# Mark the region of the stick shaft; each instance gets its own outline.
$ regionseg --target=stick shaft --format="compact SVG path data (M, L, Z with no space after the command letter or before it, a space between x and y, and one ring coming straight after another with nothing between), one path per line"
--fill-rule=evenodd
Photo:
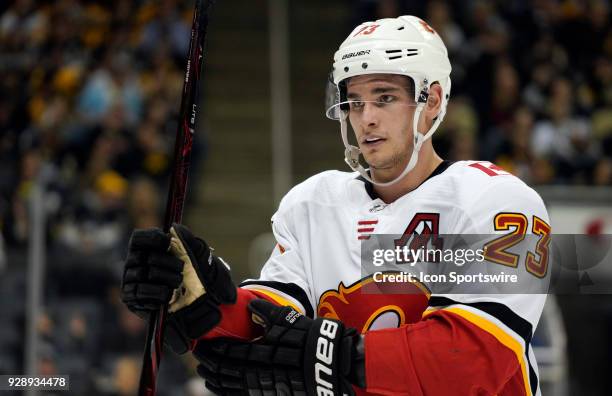
M175 143L173 164L164 222L164 231L168 232L173 223L180 223L182 219L183 208L187 190L187 185L194 131L195 133L198 106L199 88L204 53L203 50L208 22L208 16L211 0L195 0L194 12L188 56ZM138 396L155 396L157 377L163 349L164 324L167 313L167 306L162 306L159 311L152 312L148 323L146 340Z

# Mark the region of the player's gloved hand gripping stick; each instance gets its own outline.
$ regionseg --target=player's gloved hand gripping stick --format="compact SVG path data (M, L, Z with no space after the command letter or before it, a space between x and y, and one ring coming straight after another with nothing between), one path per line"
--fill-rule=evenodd
M147 318L162 305L169 304L164 342L177 353L186 353L192 342L218 325L221 320L219 304L230 304L236 301L237 291L232 281L228 266L221 258L214 256L205 241L196 237L183 225L173 224L169 235L158 229L134 230L130 242L128 256L126 260L122 288L122 298L128 308L143 318Z

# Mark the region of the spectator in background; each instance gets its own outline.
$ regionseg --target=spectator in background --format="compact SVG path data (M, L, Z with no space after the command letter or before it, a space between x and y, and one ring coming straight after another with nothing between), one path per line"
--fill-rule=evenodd
M72 218L66 218L59 228L59 241L72 250L84 254L98 254L111 251L116 248L122 236L125 225L124 213L128 188L128 182L116 172L111 170L101 171L95 179L95 183L90 190L86 191L83 196L83 205L76 210Z
M121 108L124 113L126 125L133 125L139 120L142 109L142 92L131 67L130 55L124 52L117 53L114 49L108 49L104 55L101 63L92 71L91 75L86 81L78 100L78 109L82 118L90 122L99 121L107 115L112 108Z
M519 105L520 97L520 90L518 73L511 63L505 59L500 59L496 64L494 68L493 94L488 117L492 125L504 127L503 126L511 122L514 112Z
M595 168L593 178L593 184L596 186L608 186L612 185L612 160L605 157L599 160Z
M515 111L512 121L505 126L503 136L496 150L493 160L498 165L519 177L527 183L534 183L534 178L532 174L535 158L532 147L531 142L534 124L534 116L529 107L521 106ZM538 182L542 183L543 179Z
M18 0L0 17L0 37L10 47L12 43L16 48L23 43L33 44L35 46L41 43L45 35L48 22L47 16L43 10L35 7L35 2L32 0Z
M456 98L448 104L447 113L445 117L445 121L440 127L436 139L437 140L436 147L441 147L440 151L447 153L449 160L457 161L476 157L476 136L478 129L478 120L469 98L460 96Z
M598 185L610 185L609 177L605 176L609 167L609 163L612 159L612 35L608 35L609 46L608 53L595 61L594 67L593 80L590 85L589 94L593 97L594 109L591 116L592 130L598 146L601 147L601 152L604 158L600 158L595 168L594 175L594 183Z
M142 178L132 182L129 198L128 210L131 223L130 228L150 228L161 224L161 193L155 184L149 178Z
M143 28L141 37L140 46L144 51L152 53L163 37L170 48L172 57L179 63L183 63L188 50L189 41L184 39L190 34L189 19L184 17L181 13L176 0L162 0L160 5L155 10L155 17L150 20Z
M464 80L466 72L463 63L463 58L462 54L465 43L465 35L462 29L451 16L452 12L448 2L441 0L428 1L426 7L426 16L425 20L439 33L445 44L449 53L449 57L453 60L453 78L454 84L460 86Z
M134 166L137 167L138 173L147 175L153 179L158 179L166 176L169 170L170 156L170 147L160 133L157 125L154 120L149 120L141 124L136 133L135 140L135 144L132 151L129 156L135 163Z
M543 117L546 113L547 100L551 82L554 76L552 65L547 62L542 62L535 65L531 73L531 79L523 90L522 94L524 103L539 117Z
M426 19L431 26L435 29L442 38L450 54L457 54L464 43L465 39L463 31L459 25L455 22L451 16L451 11L447 2L442 0L434 0L428 2L426 8Z
M574 105L574 96L571 82L564 78L558 78L552 84L551 95L548 105L548 118L536 123L531 144L535 154L539 157L545 157L550 159L557 170L557 179L585 183L588 179L588 172L593 170L597 151L591 136L590 126L587 119L573 115Z
M115 364L112 383L113 385L113 391L108 395L117 396L131 396L137 394L139 381L140 367L140 359L136 356L122 356L117 359Z
M13 194L10 199L11 210L7 215L5 219L4 230L4 234L7 238L9 243L25 246L29 233L28 201L32 186L38 173L41 164L40 151L36 148L32 148L23 153L23 157L20 159L18 179L19 181Z

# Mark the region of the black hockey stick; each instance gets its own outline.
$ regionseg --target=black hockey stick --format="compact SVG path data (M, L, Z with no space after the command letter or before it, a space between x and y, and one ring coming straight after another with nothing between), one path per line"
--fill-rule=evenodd
M164 222L164 231L168 233L173 222L181 223L183 206L185 200L194 132L195 132L199 92L199 85L204 54L203 50L209 18L210 7L214 0L195 0L192 28L179 117L175 143L173 164ZM152 313L149 320L138 394L140 396L154 396L156 392L156 384L158 371L161 361L163 346L164 323L167 312L167 306L162 306L160 310Z

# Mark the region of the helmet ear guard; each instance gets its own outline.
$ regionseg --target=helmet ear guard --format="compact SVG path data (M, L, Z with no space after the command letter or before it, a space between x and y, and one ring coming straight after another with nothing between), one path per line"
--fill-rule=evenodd
M429 88L428 81L429 80L425 79L423 81L421 90L418 96L417 104L425 104L428 102L429 96Z

